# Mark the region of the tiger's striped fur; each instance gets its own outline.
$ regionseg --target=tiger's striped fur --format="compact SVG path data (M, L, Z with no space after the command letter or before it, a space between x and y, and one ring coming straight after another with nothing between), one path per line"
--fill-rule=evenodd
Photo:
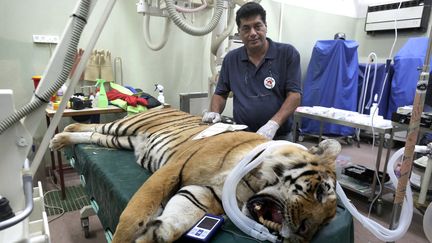
M201 118L170 108L152 110L105 124L73 124L66 127L63 133L58 134L51 140L51 148L58 149L71 144L82 143L93 143L104 146L122 149L134 149L137 161L142 166L154 173L135 194L122 214L114 236L113 242L171 242L177 239L206 213L223 214L221 199L222 189L226 177L241 158L258 145L268 140L256 133L244 132L235 132L225 133L199 140L191 139L209 126L201 123ZM294 146L284 146L265 158L264 162L244 177L237 187L237 199L245 214L271 227L277 232L289 232L290 238L285 240L291 242L308 242L319 228L333 218L336 212L335 173L334 161L340 150L340 144L333 140L325 140L318 146L307 151Z

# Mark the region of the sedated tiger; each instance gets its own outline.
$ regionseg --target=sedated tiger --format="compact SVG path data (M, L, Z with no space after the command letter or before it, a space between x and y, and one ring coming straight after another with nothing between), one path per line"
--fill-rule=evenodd
M114 148L134 150L138 164L154 173L135 193L122 213L112 242L172 242L179 238L189 229L206 213L217 215L224 214L221 200L224 181L234 166L249 152L257 146L269 140L255 133L241 131L224 133L198 140L191 139L209 126L201 123L201 118L172 108L157 108L106 124L72 124L66 127L63 132L55 135L50 144L51 149L57 150L69 145L80 143L91 143ZM309 242L317 231L335 216L337 204L336 190L335 160L342 147L336 140L324 140L319 145L306 150L290 145L280 147L264 158L264 162L247 174L237 186L236 196L243 213L263 224L273 232L288 235L287 242Z

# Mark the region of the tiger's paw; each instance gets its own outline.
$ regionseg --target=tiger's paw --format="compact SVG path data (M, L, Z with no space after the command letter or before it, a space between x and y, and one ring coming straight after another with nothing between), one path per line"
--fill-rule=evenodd
M146 227L142 233L135 241L136 243L165 242L172 242L175 240L174 235L174 230L171 225L167 224L160 220L156 219L149 222L146 226Z
M77 123L75 123L73 124L67 125L64 129L63 131L66 132L77 132L81 130L81 124Z
M52 150L59 150L70 144L70 138L69 133L63 133L65 132L57 134L51 139L49 147Z

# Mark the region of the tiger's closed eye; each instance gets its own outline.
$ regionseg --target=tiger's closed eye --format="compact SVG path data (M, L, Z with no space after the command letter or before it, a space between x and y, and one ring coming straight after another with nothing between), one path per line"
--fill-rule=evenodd
M297 231L297 234L302 235L306 234L308 232L308 228L309 228L307 224L307 219L304 219L301 223Z

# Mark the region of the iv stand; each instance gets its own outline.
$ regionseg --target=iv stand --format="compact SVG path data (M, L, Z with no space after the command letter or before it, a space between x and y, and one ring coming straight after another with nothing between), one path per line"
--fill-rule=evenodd
M424 62L419 79L417 83L411 118L408 128L403 159L400 170L401 174L399 178L393 206L392 219L390 227L393 230L398 223L397 220L400 215L403 202L405 196L407 183L411 172L413 160L415 146L417 142L420 126L421 115L423 111L426 93L429 77L429 66L432 44L432 30L429 30L429 34L428 45Z

